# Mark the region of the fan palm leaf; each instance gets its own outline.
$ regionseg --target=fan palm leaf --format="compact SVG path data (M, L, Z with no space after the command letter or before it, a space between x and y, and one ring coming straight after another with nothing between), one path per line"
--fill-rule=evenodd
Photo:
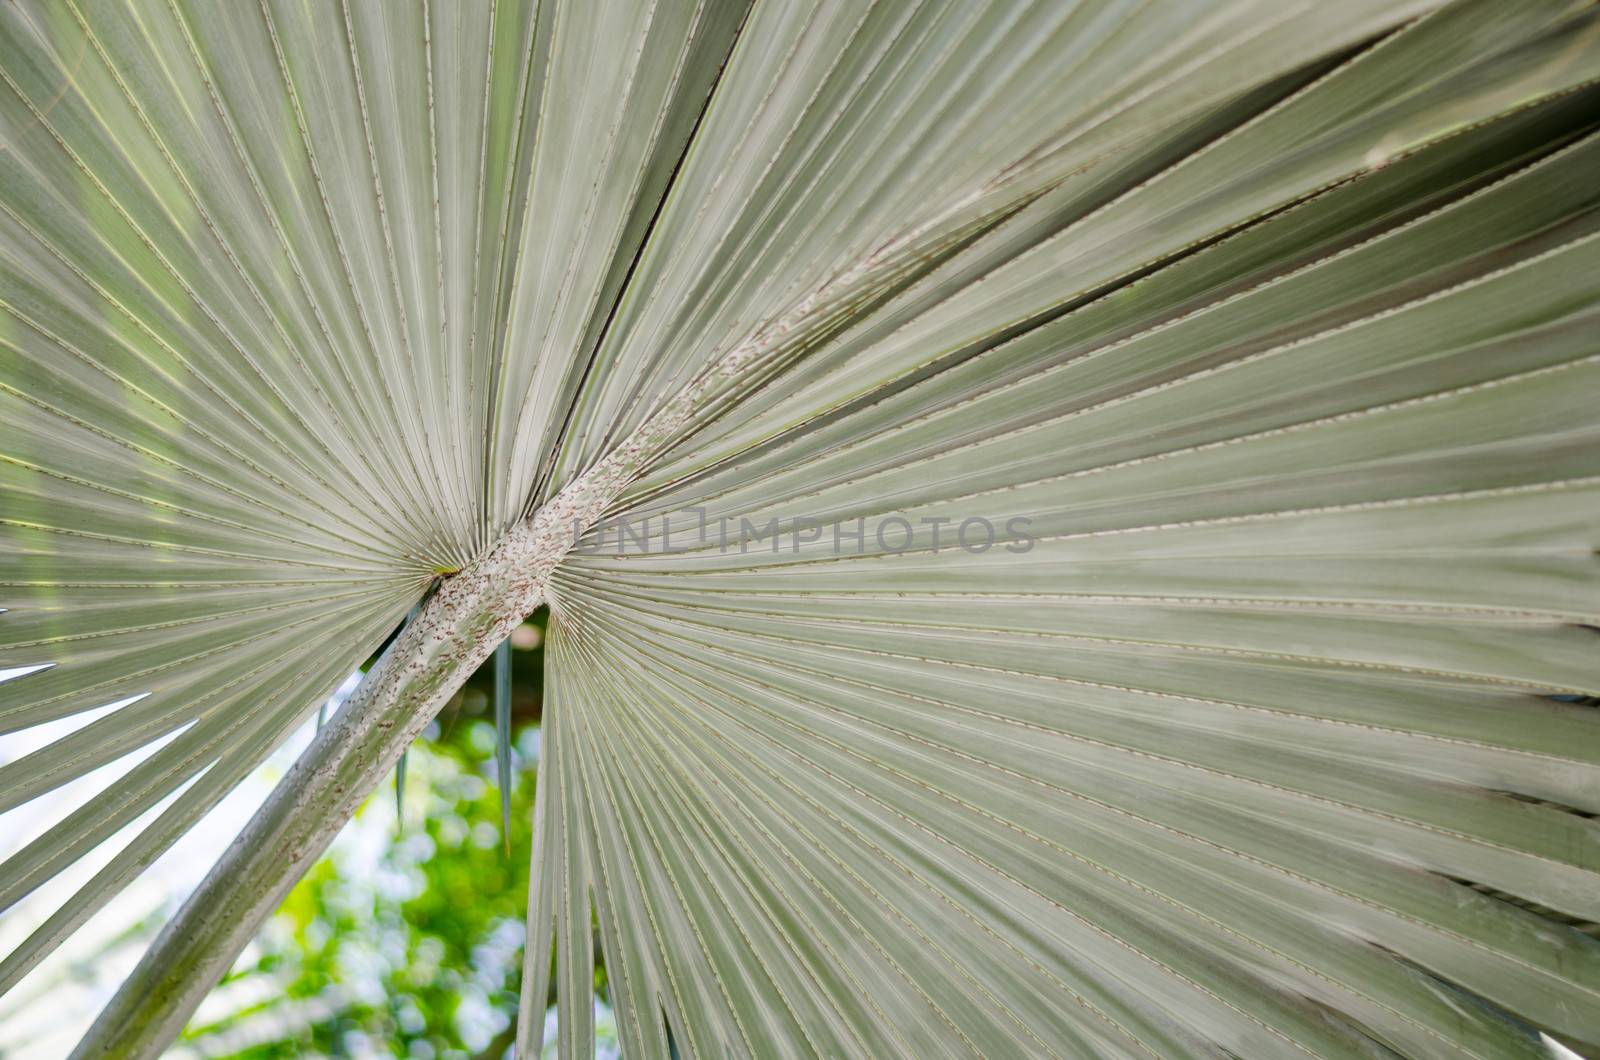
M564 1056L589 1053L596 936L629 1055L1542 1056L1549 1040L1600 1048L1600 727L1595 639L1600 501L1600 10L1571 0L1303 3L568 2L233 4L19 0L0 12L0 671L0 727L89 719L0 770L3 811L146 747L154 751L0 864L0 908L11 908L115 835L127 841L0 965L0 990L15 984L247 775L423 600L427 600L168 929L80 1046L80 1055L151 1056L170 1042L258 925L465 678L534 608L549 605L551 638L519 1051L529 1055L553 983Z

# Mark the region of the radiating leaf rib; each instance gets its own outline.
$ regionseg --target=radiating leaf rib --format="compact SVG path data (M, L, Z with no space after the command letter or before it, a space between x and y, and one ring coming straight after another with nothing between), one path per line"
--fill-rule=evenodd
M1109 280L1120 260L1129 270L1140 268L1154 246L1181 248L1204 240L1219 217L1229 225L1249 221L1319 189L1371 171L1371 143L1394 117L1353 109L1345 125L1330 124L1316 112L1354 93L1393 92L1407 81L1425 84L1443 79L1438 67L1410 62L1399 44L1387 42L1384 49L1357 59L1197 154L1188 155L1149 186L1134 184L1122 199L1092 213L979 281L877 346L848 345L838 351L838 359L819 356L803 370L825 379L828 397L835 402L851 386L840 382L881 371L882 359L949 350L1012 326L1046 309L1096 273ZM1399 93L1421 128L1443 111L1458 113L1475 105L1474 121L1493 119L1499 108L1527 107L1527 98L1480 82L1468 93ZM1469 23L1496 14L1460 8L1449 18L1428 18L1401 36L1426 35L1406 43L1434 49L1464 30L1479 31ZM1478 55L1451 56L1463 69L1506 46L1505 37L1480 37ZM1562 69L1570 84L1584 84L1600 71ZM1460 126L1446 125L1427 138L1459 136ZM1543 44L1549 55L1563 48L1557 35ZM959 331L952 326L962 313L970 318ZM1152 218L1152 201L1165 207ZM1527 34L1536 36L1537 23L1529 23Z
M299 686L287 681L273 703L277 709L239 722L220 758L196 781L188 785L154 821L136 835L83 886L65 899L52 915L0 964L0 990L8 990L117 894L195 824L268 757L304 719L304 694ZM348 677L348 663L329 652L308 676L308 687L332 690ZM160 799L143 791L132 793L147 809Z
M700 651L683 639L684 632L703 626L727 630L718 642L718 654L738 646L746 650L761 643L771 635L767 631L785 631L785 635L771 638L772 650L759 652L759 661L753 659L750 668L742 671L748 679L766 682L797 664L798 634L820 635L819 650L808 667L807 672L815 676L800 692L805 698L795 704L829 699L838 694L817 683L838 672L845 650L874 643L870 625L863 624L877 607L882 616L880 628L886 632L896 627L904 629L906 649L888 649L895 653L884 657L885 642L880 638L875 653L882 659L876 684L869 686L881 698L897 685L889 675L905 669L933 665L942 652L944 657L966 666L980 665L980 658L990 665L984 666L990 682L1009 675L1010 667L1022 667L1033 649L1015 639L1024 630L1043 632L1052 627L1057 612L1051 609L1047 593L1035 606L1027 604L1030 599L1037 599L1041 588L1041 570L1060 571L1063 577L1073 568L1065 565L1041 568L1038 558L998 565L995 576L1006 577L1001 571L1014 568L1018 579L1007 588L1010 595L984 601L988 613L1007 617L998 619L1004 632L980 634L982 627L973 622L974 606L963 602L963 591L983 593L986 583L992 582L982 571L968 570L968 578L951 582L948 597L927 599L916 605L916 596L905 595L936 571L949 571L953 575L982 561L968 555L939 563L927 552L926 538L920 538L911 556L881 556L854 561L831 554L825 544L800 548L800 556L770 555L763 550L748 556L727 554L702 542L681 557L619 555L616 560L606 560L603 556L579 557L574 562L575 579L561 578L557 593L570 613L569 620L587 625L588 618L603 613L609 617L607 623L613 630L608 634L594 633L591 636L599 638L597 642L618 646L617 635L635 644L629 654L642 651L648 654L648 661L637 666L630 666L633 681L646 680L645 674L660 674L670 669L681 668L682 660L700 658ZM1386 405L1382 400L1373 403L1371 392L1363 395L1366 404L1335 412L1333 415L1320 414L1316 405L1306 406L1302 400L1293 412L1312 425L1298 430L1319 430L1330 438L1340 436L1341 425L1359 423L1364 440L1372 441L1375 454L1379 449L1397 451L1398 434L1395 441L1384 442L1367 430L1368 417L1383 415L1384 408L1391 416L1416 416L1415 430L1407 433L1413 438L1462 438L1468 431L1477 430L1487 442L1495 437L1493 430L1466 426L1467 420L1459 417L1475 416L1476 423L1488 425L1481 416L1476 416L1472 401L1479 395L1510 388L1530 387L1530 408L1539 408L1542 421L1547 422L1559 405L1559 390L1581 391L1583 386L1563 387L1558 382L1570 378L1569 373L1582 371L1582 358L1587 349L1581 336L1588 330L1580 315L1573 319L1570 346L1560 346L1560 315L1566 311L1559 287L1550 285L1582 277L1592 270L1561 268L1561 253L1581 253L1587 244L1581 238L1579 242L1572 243L1573 234L1583 235L1582 228L1554 238L1555 258L1541 258L1537 239L1530 241L1522 233L1540 233L1547 223L1512 204L1520 197L1520 185L1561 173L1563 165L1569 165L1573 177L1590 168L1578 148L1535 165L1523 175L1479 192L1437 213L1432 230L1428 221L1415 222L1405 228L1376 229L1372 234L1380 236L1376 242L1357 246L1332 259L1318 260L1300 266L1308 291L1318 292L1304 301L1305 308L1316 314L1304 326L1313 334L1317 330L1327 331L1329 306L1327 280L1348 260L1348 274L1357 286L1350 288L1352 306L1360 306L1362 284L1374 293L1395 300L1394 304L1404 305L1404 288L1397 288L1394 281L1395 277L1409 274L1414 277L1418 274L1400 263L1382 264L1383 251L1393 245L1401 253L1416 253L1418 262L1449 261L1451 267L1468 270L1457 275L1470 280L1474 274L1470 263L1473 251L1462 246L1459 243L1447 251L1425 251L1427 232L1436 229L1441 235L1452 231L1451 223L1478 210L1490 217L1495 201L1504 201L1508 205L1504 216L1514 226L1506 231L1515 248L1513 260L1523 259L1524 264L1501 276L1494 271L1504 265L1480 266L1487 278L1478 282L1489 285L1490 288L1520 274L1528 277L1527 294L1508 295L1501 305L1517 305L1520 310L1534 305L1528 297L1548 296L1558 327L1547 332L1550 338L1527 329L1527 317L1514 326L1504 350L1506 355L1547 352L1549 367L1518 370L1500 354L1481 347L1482 340L1460 331L1460 337L1451 337L1448 333L1437 336L1440 364L1453 364L1467 371L1495 370L1496 368L1506 381L1485 386L1477 381L1452 385L1436 374L1425 384L1437 389L1424 391L1425 401L1397 397ZM936 453L937 449L928 449L928 443L948 447L952 432L946 424L931 416L926 422L926 436L928 443L903 444L902 439L870 430L861 430L856 450L818 447L808 452L798 448L812 440L805 434L795 434L797 445L771 451L772 457L762 466L733 466L723 475L734 489L723 499L707 493L703 484L691 481L676 487L685 499L683 505L704 504L708 497L713 500L711 514L754 514L758 523L764 519L762 508L777 509L782 513L780 505L790 504L790 512L804 510L809 517L855 516L907 511L906 504L911 503L911 514L933 513L933 502L970 503L988 495L983 489L973 492L962 484L1004 484L1008 489L1027 480L1027 464L1012 456L1010 462L975 450L969 479L959 477L961 473L929 476L939 465L931 457L923 457L922 463L913 458L920 453ZM1399 675L1403 671L1406 682L1394 686L1388 693L1396 709L1403 703L1410 705L1416 702L1420 690L1415 686L1419 678L1427 677L1430 666L1419 658L1422 647L1436 633L1440 651L1460 651L1460 665L1441 664L1432 667L1435 679L1456 682L1470 670L1481 667L1485 660L1497 656L1508 663L1509 659L1500 653L1518 637L1528 636L1525 656L1530 666L1523 686L1532 690L1556 690L1563 686L1551 666L1560 649L1554 647L1559 639L1571 644L1570 680L1587 685L1592 672L1587 656L1591 646L1585 632L1560 625L1564 617L1552 612L1548 618L1541 619L1534 616L1541 609L1551 606L1573 584L1559 579L1548 582L1546 603L1534 604L1532 597L1524 597L1517 607L1533 606L1527 617L1514 619L1501 631L1491 634L1483 621L1504 622L1506 619L1491 617L1512 598L1500 595L1492 587L1470 592L1464 584L1451 589L1451 602L1446 604L1435 594L1447 584L1444 581L1422 598L1397 593L1387 587L1377 611L1309 614L1298 630L1303 640L1337 642L1349 639L1337 654L1341 658L1349 658L1345 653L1361 654L1355 643L1370 632L1378 644L1399 648L1404 643L1406 657L1403 663L1397 663L1393 673ZM1519 789L1532 787L1551 793L1545 780L1546 769L1530 758L1518 772L1519 780L1512 781L1504 770L1509 761L1501 750L1510 732L1478 745L1476 751L1453 742L1440 750L1456 760L1442 759L1436 753L1427 761L1436 778L1453 786L1466 774L1481 778L1477 782L1486 785L1511 784ZM1382 1008L1367 1008L1365 1018L1376 1021L1393 1044L1406 1043L1404 1049L1436 1050L1453 1035L1465 1035L1465 1028L1458 1025L1453 1026L1453 1013L1438 1008L1426 1015L1426 1008L1401 1009L1401 1022L1394 1022L1395 1013L1386 1013ZM1219 608L1219 601L1197 601L1191 605L1206 608L1203 618L1199 612L1189 632L1176 632L1182 625L1173 625L1173 644L1184 643L1186 653L1205 643L1217 643L1217 665L1232 667L1238 674L1240 666L1254 666L1246 644L1230 641L1225 648L1213 638L1225 637L1229 621L1257 621L1253 615L1236 614L1235 618ZM1366 963L1366 971L1355 972L1356 965L1347 963L1344 970L1335 974L1335 982L1342 978L1340 1001L1326 1003L1333 1007L1357 1006L1357 1008L1373 1004L1362 992L1380 977L1380 969L1394 969L1379 950L1347 950L1342 945L1337 948L1338 957L1318 956L1316 948L1300 950L1297 967L1305 970L1335 959L1348 961L1359 959ZM1506 491L1517 480L1506 476L1520 473L1507 463L1480 465L1473 473L1479 478L1458 481L1463 498L1482 497L1482 504L1491 505L1502 497L1507 505L1536 505L1542 502L1539 493ZM1398 335L1398 325L1384 324L1374 313L1383 307L1381 303L1362 307L1348 326L1352 336L1349 348L1354 353L1358 351L1407 350L1417 349L1415 342L1410 338L1386 338L1385 330L1392 331ZM1453 854L1436 844L1429 856L1443 859L1439 864L1451 863L1452 870L1460 876L1489 874L1507 880L1519 876L1522 886L1531 886L1533 873L1494 866L1497 855L1484 848L1459 847ZM1058 392L1042 393L1038 385L1038 379L1014 369L1013 379L1017 380L1009 390L1018 396L1015 410L1007 411L1013 422L1027 422L1028 409L1055 407L1072 396L1076 388L1067 381ZM1389 761L1390 774L1374 790L1384 791L1383 785L1395 785L1400 778L1419 768L1415 758L1397 749L1392 760L1377 751L1375 746L1368 753L1355 750L1352 744L1347 756L1331 747L1321 752L1341 756L1341 770L1355 770L1359 761L1365 767L1378 755L1377 761ZM989 454L1017 452L1021 456L1036 460L1038 466L1060 467L1060 458L1055 454L1060 451L1082 450L1092 443L1088 429L1082 439L1022 445L1023 435L1010 447L996 444ZM1473 988L1496 995L1498 1001L1524 1011L1529 1011L1528 1006L1542 1009L1538 1018L1544 1021L1563 1021L1570 1010L1559 1004L1543 1008L1543 998L1537 988L1532 993L1504 992L1497 983L1473 978ZM1293 285L1282 280L1257 291L1249 291L1247 298L1237 298L1236 303L1242 307L1250 299L1262 299L1260 320L1280 329L1278 333L1286 337L1295 337L1292 325L1287 325L1281 309L1267 308L1271 297L1284 297L1284 306L1294 306ZM1208 512L1203 507L1201 519L1184 519L1182 525L1203 529L1208 523L1217 526L1217 534L1246 533L1246 540L1264 542L1274 537L1281 538L1281 530L1269 526L1263 528L1263 534L1255 534L1249 522L1240 523L1238 516L1224 515L1222 510ZM1464 974L1467 966L1457 962L1477 960L1473 946L1462 949L1458 942L1442 947L1426 935L1414 935L1404 945L1418 947L1413 953L1430 953L1431 956L1423 958L1425 962L1444 961ZM1307 667L1305 691L1315 688L1326 695L1335 685L1329 682L1332 680L1326 673L1326 662L1307 655L1303 660L1266 649L1285 677L1294 670L1281 670L1286 664L1295 668ZM1388 888L1390 902L1415 903L1426 891L1412 891L1412 897L1402 900L1404 875L1391 877L1380 883L1376 877L1350 878L1339 893L1350 896L1372 894L1372 888ZM1516 1033L1490 1019L1480 1029L1482 1045L1468 1050L1478 1055L1496 1055L1502 1050L1526 1047L1512 1044L1518 1041ZM1435 552L1417 553L1415 561L1426 571L1429 563L1437 563L1440 573L1453 568L1459 572L1463 564L1484 564L1491 552ZM1135 642L1146 643L1153 639L1150 624L1182 623L1186 614L1182 609L1163 614L1159 619L1155 612L1130 612L1130 632L1137 629L1139 633L1128 640L1129 650L1134 648ZM866 601L862 597L873 593L851 568L872 569L877 577L902 566L917 571L897 586L898 593L885 582L881 599ZM1281 642L1285 619L1306 606L1298 600L1306 594L1298 585L1293 597L1284 597L1284 605L1290 609L1264 613L1261 618L1264 645L1268 638ZM1474 812L1479 815L1462 835L1475 830L1487 829L1484 837L1493 831L1516 843L1526 840L1526 823L1504 831L1491 823L1495 813L1501 812L1492 803L1482 803ZM839 469L838 495L841 498L841 507L828 505L828 495L805 493L806 486L815 483L818 467L827 467L825 460L831 458ZM1109 533L1113 524L1098 521L1106 530L1097 530L1096 522L1074 526L1072 523L1047 522L1043 531L1064 541L1081 538L1087 545L1095 539L1092 532ZM733 703L754 705L759 695L754 685L738 693L728 693L729 670L717 678L703 678L702 695L717 694L727 698L733 710ZM995 414L979 398L970 404L971 438L989 440L998 436ZM1369 656L1361 660L1362 676L1349 688L1354 694L1348 699L1351 706L1372 695L1375 680L1381 680L1383 671L1372 666L1379 661ZM1484 698L1485 707L1489 696L1527 699L1527 694L1513 692L1520 679L1509 669L1501 669L1491 677L1497 688L1505 691L1485 692L1485 693L1464 693L1462 690L1453 694ZM1368 379L1362 379L1359 368L1351 368L1348 355L1322 354L1316 347L1307 347L1306 360L1316 359L1320 364L1340 366L1352 385L1368 386ZM1107 465L1105 472L1131 475L1127 485L1135 491L1142 489L1138 483L1143 472L1135 469L1149 467L1153 488L1159 473L1166 474L1165 469L1141 463L1138 459ZM1386 635L1370 626L1373 621L1415 623L1430 626L1430 634L1418 630L1416 637L1395 634ZM1588 218L1591 209L1561 193L1538 197L1543 203L1559 202L1581 226ZM1231 394L1278 393L1291 377L1303 382L1306 378L1303 369L1284 374L1283 381L1243 389L1230 381ZM1105 629L1093 629L1094 619L1090 617L1096 607L1103 615L1106 603L1085 604L1087 622L1081 635L1110 648L1114 643L1105 639ZM1584 870L1571 879L1576 889L1558 887L1545 892L1544 897L1561 903L1576 900L1584 885L1576 883L1588 875ZM1437 623L1464 620L1475 611L1483 616L1470 620L1483 631L1483 638L1475 651L1468 628L1451 630ZM1156 523L1147 531L1169 536L1178 531L1163 531L1160 525L1159 508L1145 514L1139 508L1129 508L1127 514L1134 517L1137 523ZM947 625L951 635L969 642L975 635L984 639L980 643L957 648L959 642L947 637L938 638L939 648L931 648L929 626ZM1237 342L1239 328L1207 314L1191 318L1196 325L1216 320L1219 338ZM1197 730L1180 729L1186 735L1178 736L1175 730L1173 738L1181 740L1186 754L1197 754L1207 745ZM1014 505L1010 511L1050 512L1026 495L996 494ZM1441 927L1450 923L1455 906L1451 899L1421 915ZM1472 238L1485 237L1484 247L1494 247L1493 227L1460 225L1452 230ZM1353 571L1361 563L1381 560L1368 546L1352 552L1345 548L1349 558L1339 557ZM1411 996L1419 1000L1433 995L1425 980L1412 978L1412 986L1400 987L1399 981L1391 981L1386 989L1415 991ZM1593 468L1581 459L1576 464L1549 468L1550 479L1559 479L1565 476L1581 478L1585 467ZM1508 411L1504 444L1519 444L1510 441L1514 435L1521 435L1528 419ZM1442 320L1448 308L1451 319L1469 329L1471 323L1453 311L1453 303L1436 299L1416 303L1419 307L1439 305ZM1270 427L1260 434L1259 444L1271 448L1295 443L1274 441L1279 438L1292 438L1294 434L1282 434L1280 428ZM1483 925L1511 926L1503 911L1491 905L1482 906ZM694 516L671 504L654 501L643 512L654 510L686 516L679 524L693 527ZM1294 880L1327 880L1335 874L1329 863L1321 862L1307 876L1303 868ZM1195 681L1200 672L1185 664L1180 668L1190 676L1178 677L1178 670L1173 671L1171 685L1161 682L1173 691ZM1281 752L1270 750L1271 743L1258 744L1254 753L1263 764L1254 768L1258 778L1272 772L1262 770L1270 757ZM1317 450L1307 449L1304 467L1326 463L1330 450L1319 441ZM1302 571L1307 563L1323 564L1331 573L1335 556L1308 553L1303 558L1296 558ZM1394 530L1400 532L1409 506L1397 502L1385 517L1394 521ZM918 493L910 494L894 489L895 476L903 466L905 481L917 480ZM870 461L874 452L882 454L873 465L879 476L877 481L860 480L862 461ZM1351 513L1384 512L1383 507L1373 508L1371 501L1354 502L1355 493L1345 505ZM1308 766L1302 763L1283 776L1322 776L1327 767ZM1295 724L1312 724L1305 737L1291 737L1285 732L1283 750L1300 745L1302 740L1310 740L1316 731L1316 723L1296 722ZM1583 306L1593 299L1591 293L1574 290L1565 304L1576 307L1580 314ZM930 677L929 686L922 694L933 695L934 689L949 689L952 676ZM986 752L980 752L973 761L995 761L1015 754L998 748ZM1427 802L1421 787L1410 787L1405 798L1413 800L1412 809L1419 810ZM828 625L784 622L780 615L811 615ZM824 598L811 595L808 586L824 581L837 596ZM1195 367L1186 367L1179 376L1184 386L1170 391L1175 399L1193 384L1189 382ZM1193 349L1192 339L1184 331L1187 323L1171 329L1174 344L1188 342L1188 349ZM1581 774L1569 774L1573 793L1591 788L1592 780L1580 779ZM1140 418L1162 424L1173 422L1173 417L1164 409ZM1208 923L1237 923L1232 914L1211 914ZM1417 282L1412 298L1429 295L1427 278ZM1568 817L1560 826L1576 829L1575 837L1585 831L1580 821ZM937 412L962 407L929 401L924 408ZM1290 509L1299 509L1307 506L1282 493L1283 500L1277 501ZM1366 728L1348 730L1352 740L1360 742L1372 731ZM1063 317L1059 330L1069 333L1075 323L1074 314ZM658 613L671 618L669 624L658 625L643 616ZM1435 289L1460 281L1448 279L1449 272L1439 272ZM1397 722L1397 715L1374 712L1374 717L1384 717L1389 732ZM1515 583L1525 592L1531 584L1520 578L1503 582L1506 591ZM935 704L947 709L960 703L957 701L924 699L925 704ZM1007 653L1018 661L997 667L992 660ZM604 581L581 574L587 567L598 573L610 571ZM1441 689L1439 706L1449 714L1449 693ZM769 569L774 574L763 583L748 576ZM1335 818L1325 817L1321 827L1334 829L1332 835L1339 835ZM1536 947L1527 951L1535 961L1542 961L1549 956ZM1094 655L1098 669L1106 665L1107 656L1097 648ZM1511 936L1498 936L1489 946L1509 946ZM641 643L636 635L643 620L650 634ZM1563 1026L1568 1033L1582 1033L1581 1021ZM659 472L659 482L682 474L673 470ZM1108 551L1114 553L1119 546L1115 537L1105 539ZM663 776L660 765L641 770L651 776ZM1293 935L1283 935L1275 945L1280 953ZM979 686L962 683L963 695L975 694ZM1082 582L1095 585L1095 591L1106 592L1086 572ZM630 590L631 580L643 574L644 580L638 590ZM949 790L949 785L956 783L953 776L936 785L939 790ZM761 583L763 593L780 595L751 596L752 587ZM650 539L657 547L663 542L659 527ZM1201 496L1192 492L1183 496L1189 512L1195 512L1189 496ZM1425 427L1425 416L1439 420L1440 427ZM850 506L844 498L862 497L862 505ZM1473 755L1483 755L1478 766L1466 766ZM1469 856L1476 859L1472 869L1458 859ZM1577 981L1570 981L1566 987L1556 987L1556 993L1577 987ZM1278 844L1287 849L1291 841L1286 835L1278 838ZM668 698L681 698L686 693L679 686ZM1192 451L1197 459L1208 450L1204 445ZM1550 380L1556 389L1538 389L1544 380ZM982 370L975 368L971 373L973 379L983 379ZM1447 802L1435 800L1435 810L1428 814L1448 806ZM1224 677L1216 687L1220 693L1229 681ZM1173 448L1180 455L1192 450L1175 445ZM1552 504L1563 504L1560 493L1552 497ZM630 512L620 505L616 511L625 518ZM1148 430L1137 436L1141 443L1151 435ZM1559 552L1548 553L1552 562L1559 562ZM1294 903L1303 899L1291 899L1285 910L1296 909ZM1107 432L1094 427L1093 434L1103 438ZM1177 722L1169 711L1165 724L1171 725ZM1227 948L1219 936L1210 944ZM1239 752L1224 752L1220 763ZM627 609L614 611L605 600ZM1032 606L1032 618L1025 618L1026 610L1018 610ZM1307 512L1308 526L1318 517ZM1448 956L1450 945L1457 946L1455 956ZM1151 395L1165 392L1161 387L1151 389ZM1249 829L1239 832L1236 841L1241 841ZM657 652L650 644L660 643L663 651ZM1154 437L1155 446L1164 441L1159 434ZM1041 541L1040 548L1049 549L1055 546ZM740 744L740 753L748 753L748 745ZM1358 525L1353 520L1346 520L1350 530ZM839 577L831 577L831 568L838 568ZM1198 836L1217 825L1203 826ZM1194 559L1215 563L1201 554ZM1465 1038L1455 1038L1457 1044L1465 1047ZM1043 491L1036 494L1041 500L1050 496ZM1285 350L1299 349L1298 345L1281 346ZM1060 537L1064 531L1075 530L1076 534ZM1130 878L1148 878L1141 871ZM1525 219L1526 228L1517 228L1518 222ZM1332 578L1325 585L1332 586L1340 583ZM1320 492L1327 497L1327 485L1321 486ZM1219 708L1238 712L1239 706ZM1185 394L1184 407L1193 407ZM670 489L654 491L671 496ZM1559 613L1563 608L1559 603L1552 610ZM1057 674L1055 666L1043 672ZM1223 393L1219 376L1217 394ZM1348 637L1335 630L1350 630ZM1326 651L1315 651L1314 656L1324 656ZM1099 568L1094 568L1094 578L1099 578ZM1494 714L1481 715L1487 722ZM1588 719L1580 713L1572 719ZM1259 730L1264 739L1269 729ZM1278 707L1268 708L1272 717ZM1520 979L1526 970L1513 974ZM1493 375L1482 377L1486 381L1495 379ZM1486 768L1485 772L1462 772ZM1359 347L1353 336L1360 334ZM1047 642L1041 642L1038 650L1043 650ZM895 669L884 669L892 661ZM1215 805L1226 805L1226 797ZM708 580L721 577L724 583ZM1014 670L1020 679L1023 669ZM997 402L991 402L993 408L1002 407ZM1337 502L1329 511L1338 511ZM1170 695L1170 691L1160 691L1158 694ZM1087 516L1093 509L1082 509ZM1199 399L1202 407L1206 404L1206 399ZM698 566L704 573L694 574ZM1450 405L1457 404L1459 411L1452 409ZM1001 514L999 509L992 509L993 514ZM634 632L623 635L624 628ZM1381 860L1372 863L1374 866L1383 864ZM1436 326L1429 333L1438 334ZM1393 377L1403 382L1403 375ZM1201 472L1201 479L1211 472ZM790 481L800 488L790 488ZM1326 740L1316 742L1326 747ZM1160 589L1152 588L1151 592L1160 593ZM1394 554L1398 563L1401 553ZM991 514L991 510L983 510L983 514ZM1355 420L1348 413L1356 412ZM1162 496L1161 494L1151 494L1152 498ZM1269 635L1266 630L1273 629L1274 633ZM1525 732L1526 726L1516 728ZM684 571L675 577L673 572ZM1551 823L1555 823L1555 818L1551 818Z
M300 720L304 710L296 700L277 698L264 703L241 702L243 680L287 670L306 661L295 653L279 654L210 698L205 715L190 720L182 733L117 780L112 793L78 807L49 832L10 856L0 869L0 907L8 907L28 891L153 806L266 724L281 733ZM50 755L89 729L82 729L60 741L3 767L9 798L20 800L38 759L50 764ZM131 729L130 719L117 712L105 719L114 732ZM56 785L81 774L90 767L79 765L72 775L50 778ZM335 632L353 623L342 615L339 622L321 624Z
M658 658L655 661L653 665L659 666L661 664L662 660ZM1047 760L1049 759L1044 759Z
M345 628L352 612L364 621L370 621L371 606L347 607L289 624L273 616L252 625L241 640L224 643L228 681L198 691L192 683L185 691L190 694L176 705L151 696L81 727L44 748L0 768L5 793L0 805L6 810L121 756L127 747L146 743L215 709L211 696L229 692L236 683L252 680L287 654L302 656L291 648L298 640L315 635L318 630ZM133 674L134 679L153 679L149 670ZM185 658L171 663L171 670L193 661Z
M1597 142L1591 137L1522 173L1334 257L1313 262L1266 285L1095 349L1083 340L1083 317L1116 306L1091 307L963 363L958 372L973 381L1012 376L1016 382L973 393L935 394L937 413L857 436L856 450L877 448L902 465L904 453L935 453L965 438L1017 448L1017 438L1007 441L1006 420L1036 429L1048 423L1036 410L1043 408L1060 418L1092 397L1123 399L1132 392L1117 377L1163 384L1201 368L1223 368L1272 355L1271 336L1296 339L1284 351L1363 324L1363 318L1398 310L1408 289L1421 305L1450 280L1468 283L1440 313L1471 304L1474 283L1498 288L1518 278L1474 271L1507 267L1491 254L1512 247L1524 255L1545 240L1579 237L1595 224L1592 199L1583 191L1573 197L1553 186L1577 190L1592 165ZM1552 307L1552 322L1571 312L1575 342L1585 326L1584 269L1534 263L1513 265ZM865 458L847 446L823 450L827 434L812 431L780 451L793 467L845 467L859 473ZM1539 333L1524 334L1532 315L1503 323L1522 344ZM696 482L696 500L702 503L717 499L715 479ZM1555 209L1549 215L1519 205L1524 194ZM1567 292L1543 290L1548 277L1580 286ZM773 493L785 480L768 475L760 480L762 489ZM903 394L904 404L924 401L914 387ZM1312 313L1300 332L1294 327L1297 313ZM873 408L874 425L884 423L885 407ZM1425 266L1448 260L1454 273ZM1471 327L1473 316L1459 313L1459 327ZM1115 356L1115 368L1099 369L1099 362ZM1047 367L1021 375L1044 357ZM1406 286L1392 282L1397 274L1409 277Z

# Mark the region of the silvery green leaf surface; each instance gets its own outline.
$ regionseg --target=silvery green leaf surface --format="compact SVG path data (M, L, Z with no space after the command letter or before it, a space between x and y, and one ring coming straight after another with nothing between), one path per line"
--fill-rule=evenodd
M1100 1056L1545 1056L1551 1040L1600 1050L1600 566L1600 11L1576 0L881 3L738 0L236 3L19 0L0 9L0 674L0 733L88 717L0 770L0 813L150 746L152 754L0 862L0 910L11 908L114 836L126 844L0 963L0 990L14 985L267 757L424 599L537 513L593 480L607 485L542 591L552 613L521 1028L536 1034L553 983L562 1055L590 1055L596 938L629 1055Z

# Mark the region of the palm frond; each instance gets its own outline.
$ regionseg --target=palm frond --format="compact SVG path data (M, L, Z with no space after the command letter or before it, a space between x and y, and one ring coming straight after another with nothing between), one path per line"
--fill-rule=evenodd
M163 739L157 751L0 865L0 911L155 810L126 846L0 964L0 990L20 979L263 760L442 581L315 753L362 758L290 776L339 788L314 807L353 807L465 675L533 605L550 604L550 647L520 1050L555 976L563 1054L589 1053L595 922L629 1055L1543 1055L1539 1033L1599 1046L1600 792L1595 551L1599 506L1600 12L1571 0L1311 4L839 2L136 4L26 1L0 11L0 669L47 666L0 683L5 733L122 704L0 770L0 812ZM257 852L280 875L202 912L240 938L339 820ZM158 1010L136 1050L156 1051L232 957L221 944L174 994L125 992L97 1035L141 1005Z

